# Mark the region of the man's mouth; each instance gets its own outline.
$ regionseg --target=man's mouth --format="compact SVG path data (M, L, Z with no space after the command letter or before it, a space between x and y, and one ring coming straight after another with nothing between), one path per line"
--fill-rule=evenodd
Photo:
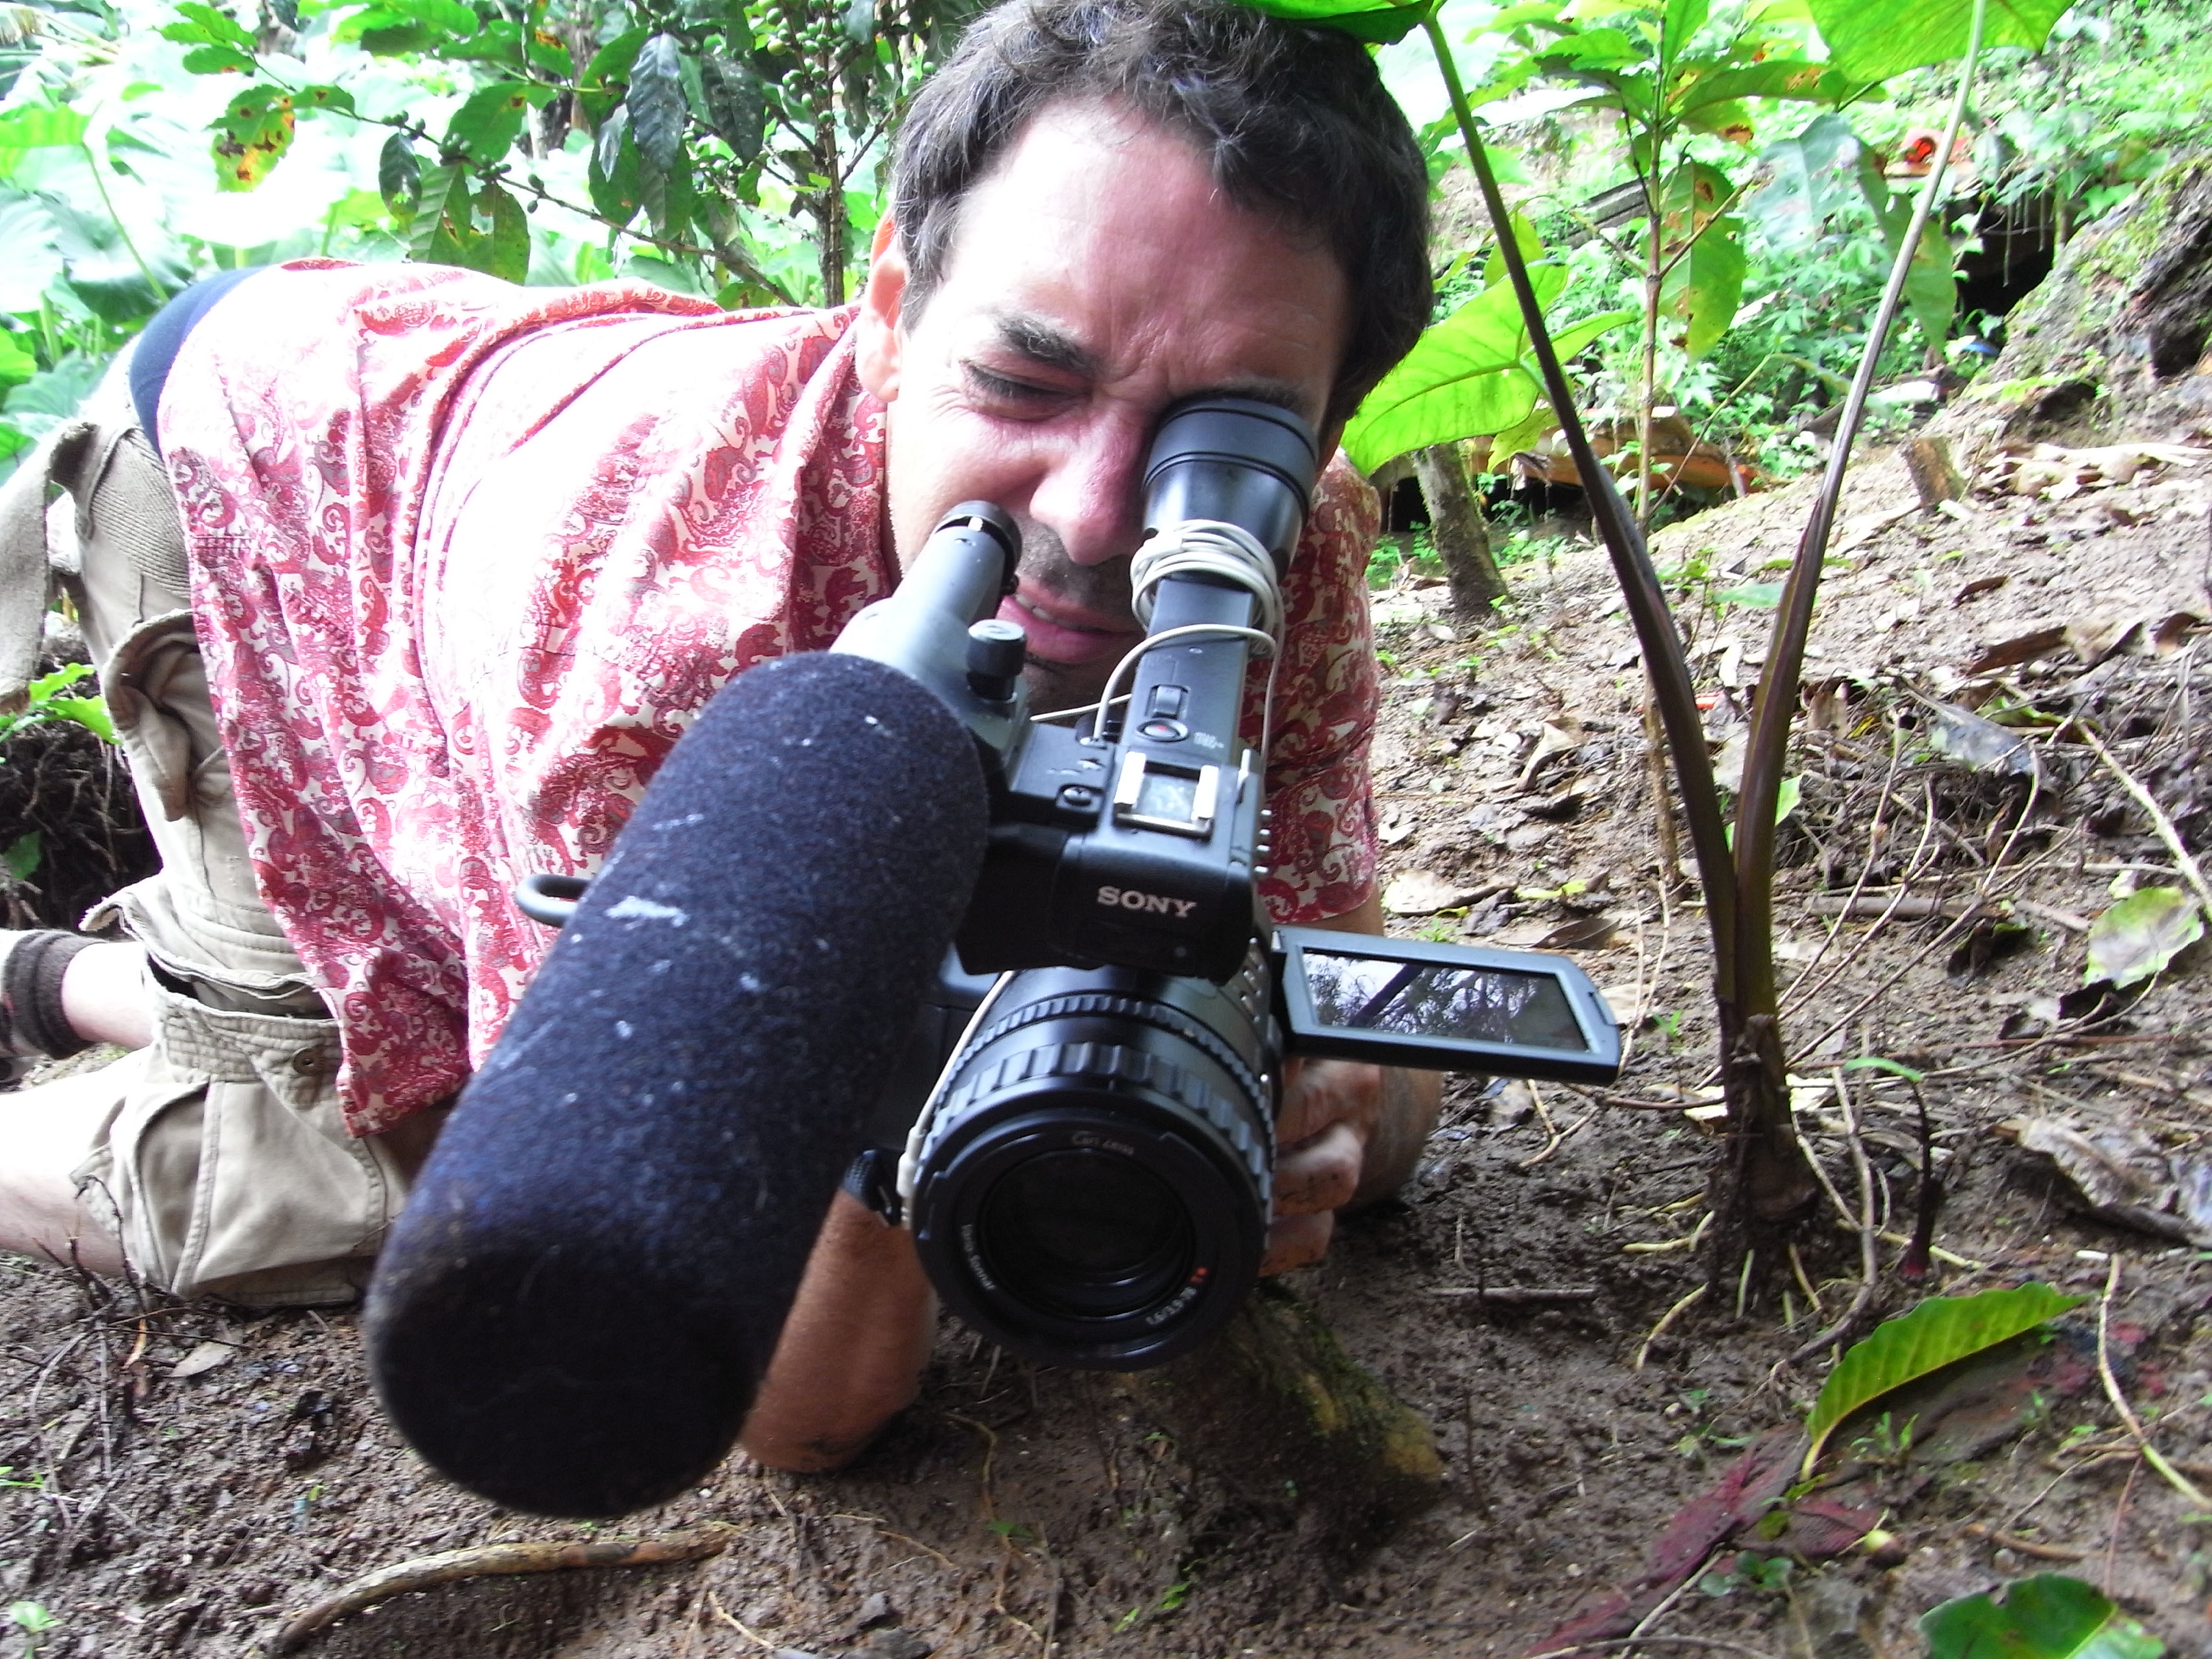
M1045 663L1073 667L1120 657L1139 640L1142 633L1125 618L1114 618L1056 599L1024 580L1016 593L1002 600L999 618L1016 623L1026 630L1029 654Z

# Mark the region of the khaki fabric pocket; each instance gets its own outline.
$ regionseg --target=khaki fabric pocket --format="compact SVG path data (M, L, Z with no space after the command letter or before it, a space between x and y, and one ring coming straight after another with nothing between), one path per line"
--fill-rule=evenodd
M142 1055L103 1145L75 1174L85 1206L118 1232L126 1260L149 1280L181 1297L209 1295L253 1307L351 1301L365 1285L374 1255L404 1200L418 1155L391 1137L354 1138L347 1134L333 1083L338 1056L338 1029L330 1019L221 1010L161 989L160 1029L155 1044ZM409 1139L427 1146L435 1121Z

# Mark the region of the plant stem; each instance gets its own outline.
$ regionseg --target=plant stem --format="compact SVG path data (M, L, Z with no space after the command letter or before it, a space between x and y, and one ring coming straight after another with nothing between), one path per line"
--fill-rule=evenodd
M1737 899L1735 951L1743 1006L1751 1013L1770 1013L1778 1006L1771 940L1776 813L1791 725L1796 715L1811 617L1844 476L1884 344L1898 315L1914 252L1932 215L1963 118L1984 35L1989 0L1976 0L1960 83L1936 157L1897 255L1837 430L1828 466L1785 584L1773 636L1759 682L1738 805L1735 856Z
M1598 462L1575 405L1572 391L1548 333L1511 222L1441 27L1431 15L1422 22L1449 92L1453 112L1485 201L1561 434L1584 483L1595 527L1608 550L1636 632L1671 754L1705 898L1715 949L1716 994L1725 1006L1735 1002L1735 880L1705 735L1681 641L1644 543L1610 476Z

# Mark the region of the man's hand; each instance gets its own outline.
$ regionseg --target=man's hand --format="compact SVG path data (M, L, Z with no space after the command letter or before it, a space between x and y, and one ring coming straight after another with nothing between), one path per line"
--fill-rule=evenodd
M1274 1218L1261 1271L1267 1275L1311 1264L1326 1253L1337 1210L1363 1206L1395 1192L1408 1177L1438 1114L1441 1076L1339 1060L1292 1059L1285 1065L1283 1099L1277 1123ZM1378 900L1321 926L1378 935L1383 932Z

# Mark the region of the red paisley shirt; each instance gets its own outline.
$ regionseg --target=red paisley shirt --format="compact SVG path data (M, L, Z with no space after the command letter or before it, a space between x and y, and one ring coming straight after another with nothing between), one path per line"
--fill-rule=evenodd
M193 328L167 379L159 419L165 454L185 511L200 635L260 890L342 1022L341 1098L356 1133L375 1133L453 1093L494 1042L550 941L511 898L523 874L595 870L659 764L716 690L763 659L829 646L849 617L896 581L886 549L883 409L856 379L849 311L738 313L635 284L527 289L453 269L301 263L242 286ZM1279 920L1307 921L1354 909L1372 893L1375 856L1366 756L1378 695L1363 585L1376 521L1373 495L1340 459L1328 474L1285 594L1290 624L1267 776L1278 848L1265 896Z

